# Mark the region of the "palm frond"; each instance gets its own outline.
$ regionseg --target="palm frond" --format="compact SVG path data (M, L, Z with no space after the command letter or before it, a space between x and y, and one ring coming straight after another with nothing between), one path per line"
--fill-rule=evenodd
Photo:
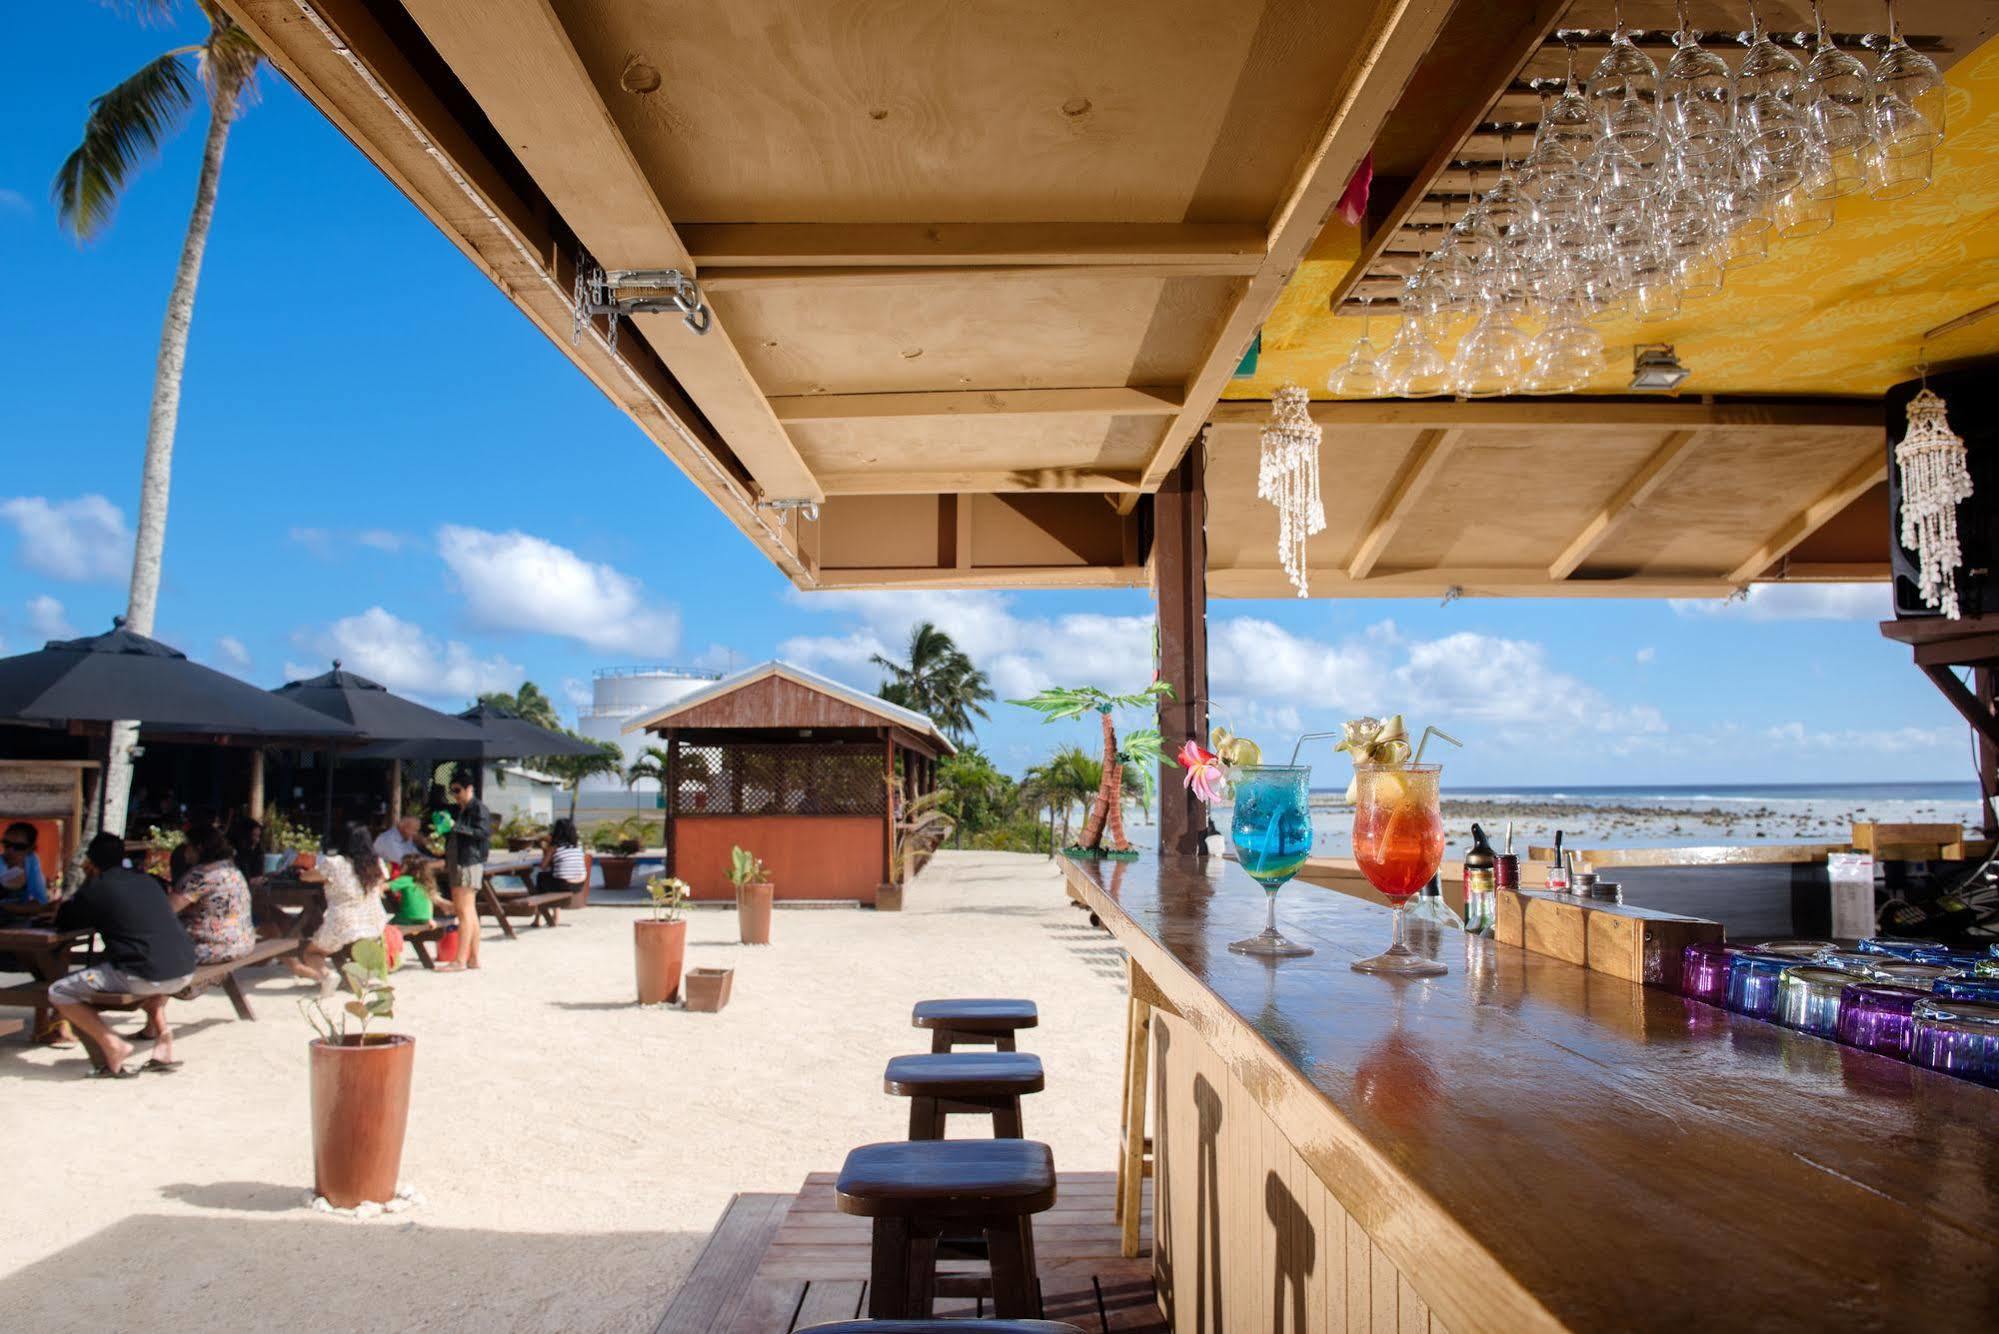
M1103 708L1110 700L1105 693L1094 687L1051 687L1030 698L1010 700L1009 703L1043 713L1045 721L1053 722L1079 717L1090 710Z
M125 12L143 25L160 24L170 26L175 22L178 8L178 0L100 0L106 7Z
M198 82L179 52L171 52L152 61L116 87L94 100L81 142L58 171L51 193L62 222L78 239L87 240L99 233L113 217L120 194L136 170L159 151L161 144L178 127L194 100Z

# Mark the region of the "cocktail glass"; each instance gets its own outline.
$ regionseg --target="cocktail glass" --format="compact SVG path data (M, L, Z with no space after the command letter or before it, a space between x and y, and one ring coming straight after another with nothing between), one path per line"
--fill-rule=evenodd
M1442 975L1448 971L1443 962L1417 954L1406 945L1405 904L1437 873L1446 846L1439 805L1440 764L1356 765L1357 803L1353 834L1354 856L1367 880L1389 899L1394 910L1394 937L1387 952L1352 963L1355 971L1415 977Z
M1257 935L1230 943L1232 952L1265 956L1292 957L1313 954L1311 947L1292 941L1277 931L1275 920L1275 903L1278 890L1297 872L1311 852L1312 836L1308 796L1309 766L1240 766L1232 771L1233 808L1230 834L1241 866L1265 889L1268 915L1266 928Z

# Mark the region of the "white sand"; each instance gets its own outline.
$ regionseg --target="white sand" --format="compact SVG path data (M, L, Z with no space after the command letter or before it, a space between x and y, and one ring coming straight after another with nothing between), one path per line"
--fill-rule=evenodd
M914 1000L945 995L1024 995L1039 1002L1043 1023L1023 1045L1044 1057L1050 1086L1026 1106L1027 1133L1050 1142L1065 1171L1114 1167L1124 1006L1122 951L1067 902L1052 863L1034 856L947 852L909 889L907 911L779 910L771 948L739 946L731 909L692 913L688 962L736 967L733 1003L718 1016L632 1005L631 909L593 907L510 944L489 926L480 974L399 973L397 1030L417 1035L416 1084L403 1173L427 1203L397 1218L350 1222L299 1207L311 1179L302 985L269 970L252 974L256 1023L238 1022L220 991L172 1008L184 1070L121 1081L85 1080L81 1048L57 1050L0 1039L0 1329L315 1329L650 1330L734 1191L795 1191L807 1171L835 1169L852 1144L903 1136L907 1104L881 1092L881 1068L891 1054L928 1048L907 1017Z

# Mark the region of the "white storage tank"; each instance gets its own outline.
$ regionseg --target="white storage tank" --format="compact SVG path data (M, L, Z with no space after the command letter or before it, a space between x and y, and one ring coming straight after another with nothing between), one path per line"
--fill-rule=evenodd
M592 703L578 713L576 730L592 739L616 742L623 750L629 765L653 739L643 734L623 735L622 729L633 717L656 711L719 680L721 675L666 667L611 667L593 672ZM606 776L592 779L584 784L584 790L625 789L621 781ZM657 792L657 784L643 782L635 786L634 792Z

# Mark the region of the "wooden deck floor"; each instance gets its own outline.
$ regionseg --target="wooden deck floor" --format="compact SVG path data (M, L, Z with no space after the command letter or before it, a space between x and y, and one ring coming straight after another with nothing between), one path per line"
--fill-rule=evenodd
M834 1203L834 1173L814 1173L795 1196L765 1194L736 1196L655 1333L785 1334L819 1323L865 1315L870 1253L869 1221L838 1213ZM1166 1327L1155 1303L1149 1255L1151 1235L1151 1181L1146 1181L1141 1258L1123 1259L1113 1212L1113 1173L1061 1173L1056 1207L1035 1217L1035 1239L1046 1317L1105 1334L1162 1334ZM971 1298L939 1298L938 1317L986 1315ZM941 1271L979 1272L979 1265L959 1265Z

